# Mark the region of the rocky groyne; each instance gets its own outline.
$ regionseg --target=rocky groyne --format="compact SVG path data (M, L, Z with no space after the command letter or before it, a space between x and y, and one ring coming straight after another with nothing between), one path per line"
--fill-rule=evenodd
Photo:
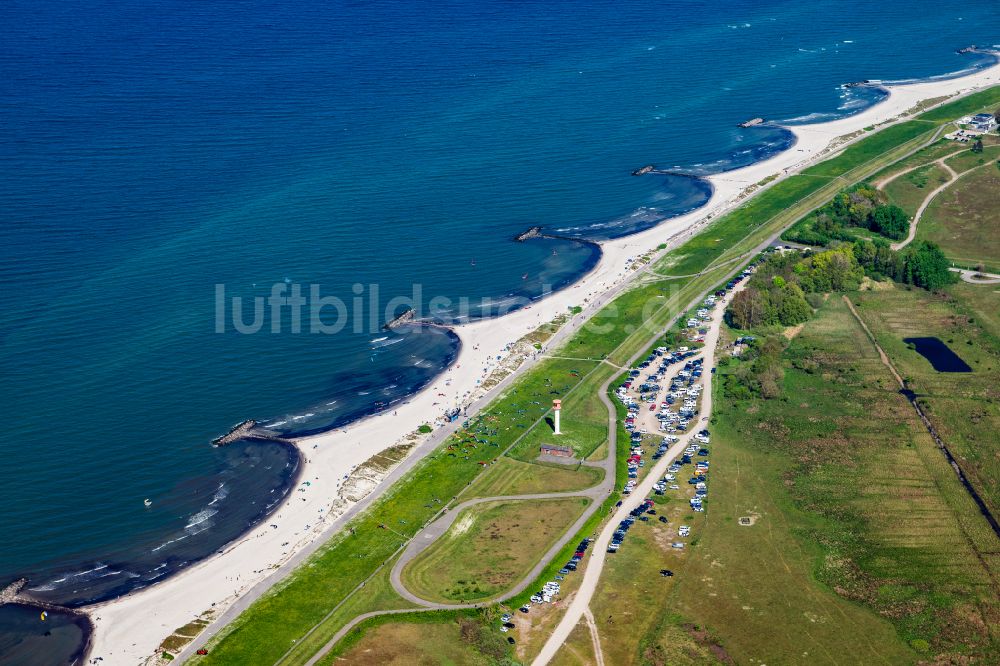
M543 237L541 231L542 227L538 226L531 226L529 229L514 237L514 241L519 242L523 242L531 239Z
M416 314L412 308L408 308L408 309L384 325L382 330L392 330L400 326L407 324L412 323Z
M6 586L0 592L0 605L19 602L20 600L20 592L28 582L26 578L21 578Z
M287 444L292 444L291 440L281 437L278 433L257 427L257 421L249 419L236 425L227 433L217 438L212 441L213 446L224 446L243 439L261 440L270 441Z

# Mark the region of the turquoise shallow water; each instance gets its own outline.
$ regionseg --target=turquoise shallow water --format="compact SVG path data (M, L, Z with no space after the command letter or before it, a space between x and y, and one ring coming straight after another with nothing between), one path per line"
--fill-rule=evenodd
M619 235L702 204L708 192L698 179L628 176L647 162L707 174L760 159L787 146L788 134L775 128L737 129L736 123L754 116L798 122L852 113L878 100L878 91L839 89L848 80L923 78L983 65L987 57L954 53L959 46L999 42L992 10L983 3L955 9L927 0L892 7L859 2L670 3L335 3L316 7L280 2L161 3L152 7L97 1L84 10L59 3L16 0L1 7L0 145L2 224L0 228L0 353L5 434L0 532L21 535L0 548L0 580L27 573L37 594L62 603L80 603L152 581L212 551L254 522L286 489L297 463L288 452L249 446L221 452L207 443L237 421L253 417L290 432L314 431L393 404L431 379L455 352L454 340L443 331L382 333L388 300L421 285L423 298L533 296L571 282L597 259L593 245L563 241L512 242L511 237L530 226L589 240ZM350 303L355 283L380 293L357 333L353 317L337 335L280 333L216 333L216 284L248 304L278 285L316 285ZM156 546L183 543L159 561Z

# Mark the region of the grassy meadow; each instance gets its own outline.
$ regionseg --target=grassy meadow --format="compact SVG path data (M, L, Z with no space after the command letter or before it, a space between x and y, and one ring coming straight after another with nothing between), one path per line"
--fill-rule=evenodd
M493 598L520 582L546 551L582 513L590 501L586 497L548 500L486 502L464 510L445 534L403 569L402 578L407 589L424 599L449 603L465 603Z

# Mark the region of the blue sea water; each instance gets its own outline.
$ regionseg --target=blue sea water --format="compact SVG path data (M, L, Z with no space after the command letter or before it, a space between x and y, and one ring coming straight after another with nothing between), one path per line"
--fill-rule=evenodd
M598 260L594 244L567 240L511 241L533 224L550 233L589 241L630 233L703 204L711 192L703 180L664 176L632 178L629 171L648 163L704 175L746 164L790 147L790 134L776 127L735 128L750 116L801 123L853 113L879 100L878 90L839 88L844 81L920 79L983 66L988 56L955 54L956 47L1000 42L994 8L979 2L956 8L931 0L902 3L838 2L476 2L157 2L10 0L0 5L0 206L0 354L4 436L0 512L0 582L27 573L33 593L58 603L81 604L150 582L216 549L260 517L293 479L298 460L281 447L244 444L230 450L210 448L209 441L243 418L255 418L289 434L317 431L390 406L429 382L457 352L455 338L439 328L405 327L388 334L378 328L400 310L386 305L419 284L424 305L431 298L533 298L571 283ZM240 334L230 321L217 333L216 285L248 305L277 285L313 285L351 305L357 287L378 305L347 314L345 329L336 335L283 331ZM169 542L167 558L160 562L149 551Z

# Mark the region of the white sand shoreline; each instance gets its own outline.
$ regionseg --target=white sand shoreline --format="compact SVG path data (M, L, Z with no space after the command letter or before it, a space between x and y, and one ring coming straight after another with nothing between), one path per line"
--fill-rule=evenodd
M825 123L789 127L798 140L791 148L764 161L737 170L709 177L714 190L707 205L634 235L601 243L602 256L598 264L576 283L528 307L498 319L477 321L454 328L463 343L457 361L424 389L389 412L366 418L347 427L297 441L304 460L300 484L273 515L224 550L156 585L104 603L85 608L94 621L95 629L90 657L103 657L105 666L132 665L145 662L168 635L210 609L220 618L205 633L211 634L279 580L375 498L452 430L440 427L366 497L337 516L330 514L345 474L457 403L465 403L508 345L574 306L585 306L585 312L574 317L549 344L555 344L624 287L635 272L629 268L630 261L667 241L671 250L745 198L737 199L744 189L773 175L791 175L818 158L833 140L894 119L924 100L967 93L1000 83L1000 64L963 77L892 87L888 98L856 115ZM510 382L510 377L468 409L470 414L488 402ZM182 653L182 657L193 651L196 641Z

